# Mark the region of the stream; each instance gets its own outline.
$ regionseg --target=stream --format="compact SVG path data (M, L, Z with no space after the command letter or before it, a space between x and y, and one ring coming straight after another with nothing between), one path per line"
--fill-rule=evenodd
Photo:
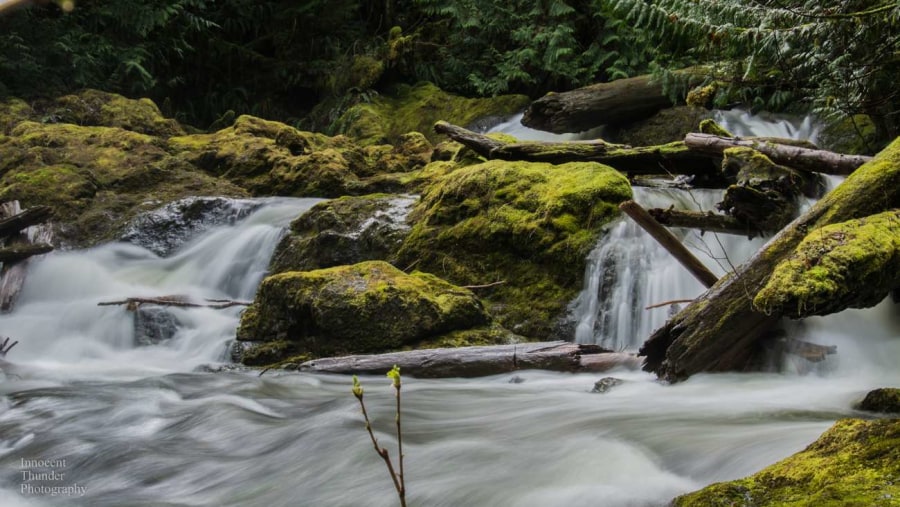
M208 229L165 258L130 243L113 243L86 250L53 253L33 262L16 310L0 317L0 334L20 340L0 372L0 506L395 506L398 502L385 466L373 451L347 376L247 371L228 367L229 348L241 309L171 308L172 337L139 347L132 315L121 306L96 306L130 296L188 295L198 299L251 299L284 227L318 199L263 198L246 218ZM697 375L678 385L663 385L646 372L617 370L601 375L527 371L478 379L403 379L403 437L409 506L663 506L675 496L715 482L743 477L804 448L840 417L866 417L851 407L873 388L900 385L895 359L900 356L900 320L891 302L878 307L807 319L793 331L801 339L837 347L838 353L815 365L787 358L765 373ZM585 290L571 305L576 341L632 351L667 318L669 309L643 310L651 304L700 295L702 287L639 229L621 219L586 261ZM765 240L681 233L692 250L719 275L750 256ZM396 459L392 387L385 377L362 377L366 402L376 435ZM722 112L718 120L734 132L812 137L812 125L751 117ZM636 199L643 204L712 207L718 196L716 192L636 189ZM625 381L604 394L591 393L594 383L605 375Z

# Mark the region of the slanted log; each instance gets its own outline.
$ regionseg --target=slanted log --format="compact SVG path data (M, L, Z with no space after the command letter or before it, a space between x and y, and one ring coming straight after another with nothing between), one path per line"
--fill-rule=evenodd
M650 214L634 201L627 201L620 204L619 208L629 216L671 254L694 276L706 287L711 287L719 279L711 272L692 254L681 243L674 235L657 222Z
M7 218L0 219L0 237L9 236L18 233L31 226L43 223L49 219L52 214L52 208L45 206L37 206L39 207L30 208L26 210Z
M646 210L659 223L668 227L679 227L699 229L703 232L721 233L745 236L749 239L762 235L761 231L731 216L716 213L709 211L701 211L679 210L672 208L665 209L659 208L654 208Z
M36 244L18 244L5 247L0 247L0 263L6 264L18 262L33 256L47 253L53 250L53 246L45 243L40 243Z
M507 143L442 121L435 124L434 129L489 159L541 162L559 164L576 161L591 161L605 164L630 175L643 174L657 175L661 173L691 175L695 176L692 183L698 186L704 185L723 186L725 181L719 167L721 156L716 154L699 153L690 149L681 141L658 146L638 147L609 143L603 140L556 142L542 142L538 141Z
M848 175L873 158L866 156L841 154L823 150L819 150L773 143L756 139L727 138L708 134L690 133L685 138L685 144L689 149L699 152L711 154L722 154L727 148L742 147L752 148L764 154L776 163L800 170L836 175Z
M622 366L635 369L640 367L640 360L631 354L613 352L594 345L587 345L559 341L555 342L524 343L507 345L428 349L372 355L359 355L317 359L302 363L297 367L301 371L347 374L384 374L395 365L399 366L404 375L422 378L476 377L492 375L528 369L537 369L566 372L599 372Z
M585 131L600 125L610 125L634 122L646 118L663 109L673 105L668 95L663 92L662 84L649 75L642 75L588 86L565 92L548 94L533 102L524 113L522 123L531 128L559 134ZM702 79L702 72L697 68L691 68L678 72L689 79L690 84L698 84Z
M753 306L753 298L770 279L776 266L790 257L799 243L809 234L814 234L827 225L867 216L900 206L900 137L881 153L855 171L841 184L774 237L753 257L719 282L652 334L639 351L646 358L645 369L668 381L677 381L699 372L742 370L758 350L758 343L780 321L781 313L760 311Z

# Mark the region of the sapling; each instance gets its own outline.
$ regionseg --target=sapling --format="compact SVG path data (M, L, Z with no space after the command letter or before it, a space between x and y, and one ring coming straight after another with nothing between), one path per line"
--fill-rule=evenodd
M392 384L395 390L396 404L396 414L395 418L397 431L398 451L398 469L395 469L387 449L380 446L373 432L363 399L364 392L357 376L353 376L352 380L353 384L352 392L359 402L365 422L365 426L376 452L384 461L391 477L399 498L401 507L406 507L404 473L404 468L402 444L401 409L401 383L400 368L395 365L386 375L392 380Z

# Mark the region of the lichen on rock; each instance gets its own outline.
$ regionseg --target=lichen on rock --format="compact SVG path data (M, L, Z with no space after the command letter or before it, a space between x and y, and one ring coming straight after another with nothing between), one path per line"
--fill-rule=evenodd
M605 224L618 214L617 204L632 197L627 178L611 168L597 163L571 163L559 165L540 163L492 161L455 170L437 179L427 189L411 217L415 224L399 253L399 265L411 265L463 286L503 282L478 292L488 302L491 313L513 332L533 338L546 338L578 289L585 256L596 242Z
M269 276L262 283L254 303L243 314L237 340L290 343L291 352L305 352L317 357L346 353L365 353L395 349L455 331L482 327L491 322L479 300L468 290L453 285L431 274L416 272L409 275L383 261L369 261L358 264L304 272L288 272Z
M856 419L845 419L837 422L816 441L804 450L747 478L714 484L699 491L678 497L673 502L673 507L727 507L736 506L759 507L813 507L830 506L853 507L882 507L895 506L900 494L900 419L867 421Z
M813 231L801 242L789 258L777 265L767 283L754 297L754 307L765 312L781 312L795 318L833 313L848 308L864 308L873 306L886 297L900 282L897 275L900 271L900 211L893 210L867 217L829 225Z

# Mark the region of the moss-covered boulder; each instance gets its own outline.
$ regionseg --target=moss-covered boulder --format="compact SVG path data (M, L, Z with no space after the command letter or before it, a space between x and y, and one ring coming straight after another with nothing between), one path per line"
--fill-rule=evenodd
M419 133L408 133L401 137L402 142L396 146L383 145L362 147L344 135L331 137L322 134L300 131L282 123L244 115L236 119L232 126L213 133L174 137L168 140L168 147L181 159L213 175L227 179L256 195L333 197L369 193L374 189L405 189L406 173L422 167L431 157L432 145ZM385 184L378 181L384 174L397 175Z
M900 414L900 388L880 388L869 392L858 406L859 410L881 413L896 414Z
M155 103L148 98L130 99L117 94L88 89L77 93L47 100L34 101L33 107L17 99L9 99L0 105L0 132L5 126L27 120L43 123L63 123L84 126L96 126L115 127L134 132L166 138L185 134L185 130L175 119L165 118Z
M789 258L777 265L767 283L754 298L754 307L765 312L781 312L795 318L833 313L848 308L864 308L874 306L887 296L893 288L900 285L900 211L894 210L867 217L825 226L808 235Z
M140 212L155 208L161 204L192 195L218 195L241 196L246 193L231 184L202 173L189 164L172 156L164 149L165 143L158 138L114 127L83 126L61 123L51 124L23 121L11 128L8 136L0 137L0 200L20 200L24 208L42 205L52 206L55 211L54 221L60 225L56 235L62 242L77 246L88 245L115 237L130 219Z
M524 109L531 102L525 95L508 95L489 98L466 98L444 92L431 83L424 82L413 86L400 85L392 93L379 96L368 102L360 103L346 110L336 122L336 130L357 140L362 144L393 144L404 134L411 131L421 132L433 143L440 137L431 130L435 122L442 120L458 125L467 125L482 117L491 116L509 116Z
M605 224L618 214L617 204L631 197L631 188L626 178L612 168L596 163L558 164L492 161L455 170L439 178L428 187L410 219L416 224L399 253L399 265L416 267L461 285L495 284L478 292L489 303L489 310L508 329L531 338L546 339L580 286L585 257L598 239Z
M676 498L672 504L676 507L821 507L825 506L856 507L881 507L896 506L900 494L900 419L868 421L853 419L845 419L838 422L806 449L745 479L714 484L697 492Z
M884 142L878 138L875 122L869 116L862 114L857 114L831 123L825 127L819 135L819 143L823 148L840 153L855 154L873 154L883 148Z
M262 283L254 303L243 314L237 336L238 340L263 342L259 347L278 348L278 352L266 355L268 363L272 358L304 353L314 356L383 351L399 348L456 331L485 327L491 321L478 299L468 290L453 285L430 274L419 272L408 275L383 261L370 261L358 264L304 272L288 272L269 276ZM248 357L255 357L252 347Z
M271 274L289 271L305 271L372 260L393 261L410 228L406 219L417 199L411 196L375 194L364 196L347 196L319 203L292 222L289 233L281 241L275 251L270 267Z

